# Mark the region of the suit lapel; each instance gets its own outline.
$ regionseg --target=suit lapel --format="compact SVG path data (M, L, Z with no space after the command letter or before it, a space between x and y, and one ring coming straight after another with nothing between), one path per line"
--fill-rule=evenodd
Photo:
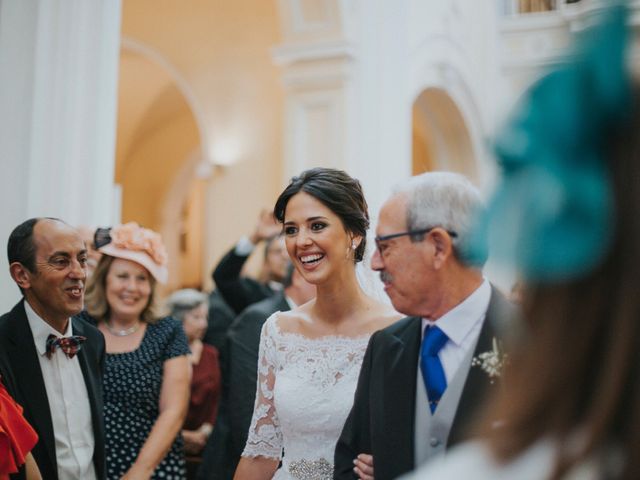
M384 422L388 444L394 450L394 456L399 464L408 464L413 465L414 453L415 407L415 395L418 355L421 338L421 318L410 318L406 327L395 335L390 336L387 348L382 352L384 356L381 360L385 363L384 388Z
M77 354L89 398L95 439L101 438L102 433L101 429L102 423L98 419L102 414L98 406L102 404L101 399L96 398L101 391L101 387L98 383L99 379L99 375L89 363L88 358L98 358L95 348L91 341L86 341L82 346L81 350ZM72 317L74 335L78 335L87 336L84 327L78 319Z
M57 471L57 465L55 451L55 442L49 403L36 349L34 344L33 337L24 309L23 300L11 312L11 326L8 356L11 358L15 376L15 382L20 393L20 400L24 407L27 418L39 435L39 442L43 442L45 450L53 467L53 472Z
M487 373L477 366L472 366L469 371L450 433L447 444L451 446L465 439L468 433L468 428L472 424L475 415L483 405L489 393L489 389L495 386L491 384L491 380ZM493 339L497 338L496 325L501 325L505 311L509 309L507 301L498 290L492 286L491 298L475 350L473 354L474 359L479 354L493 350Z
M94 342L95 336L86 331L86 326L82 321L75 317L72 318L74 335L81 335L86 337L87 341L83 344L81 349L77 355L89 398L95 446L94 449L94 463L96 470L96 474L98 478L103 478L104 474L104 446L103 442L104 436L103 408L102 387L102 378L97 366L90 363L89 359L98 359L99 355Z

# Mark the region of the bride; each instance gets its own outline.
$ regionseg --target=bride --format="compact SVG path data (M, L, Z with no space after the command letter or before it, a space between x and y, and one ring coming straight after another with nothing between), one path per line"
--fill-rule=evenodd
M309 283L317 286L317 298L288 312L277 312L265 322L261 335L256 402L246 446L235 474L234 480L259 479L331 479L333 475L333 457L336 443L351 407L362 360L371 334L398 319L398 314L388 306L366 295L358 283L355 266L363 257L369 220L366 202L359 182L342 171L325 168L314 168L294 177L277 200L274 210L275 217L283 226L287 250L295 266Z

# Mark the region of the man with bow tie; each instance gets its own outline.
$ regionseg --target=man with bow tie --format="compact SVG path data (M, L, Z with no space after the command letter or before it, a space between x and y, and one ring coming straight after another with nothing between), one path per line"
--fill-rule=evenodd
M25 417L38 433L39 440L32 452L44 479L62 480L71 479L105 479L105 467L102 378L105 353L104 338L98 330L79 318L74 318L83 308L87 258L87 248L76 230L59 219L33 218L22 223L13 230L8 241L8 256L10 273L23 295L23 299L9 312L0 317L0 350L4 350L14 383L11 395L23 406ZM22 471L11 478L25 478Z
M382 206L377 227L376 250L371 261L372 268L378 272L394 308L408 317L372 335L364 359L353 406L336 447L334 479L391 480L443 454L447 448L463 439L494 379L472 360L492 350L496 324L513 313L513 306L484 278L481 270L484 258L469 259L465 246L469 240L473 217L481 207L480 193L464 176L448 172L430 172L408 179Z

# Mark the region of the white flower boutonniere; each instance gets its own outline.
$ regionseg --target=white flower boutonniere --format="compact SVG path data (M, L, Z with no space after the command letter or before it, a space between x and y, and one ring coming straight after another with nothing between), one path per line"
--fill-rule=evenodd
M504 367L508 361L508 356L502 349L500 344L494 336L493 341L493 350L482 353L472 358L471 367L478 366L487 373L490 379L490 383L493 384L495 379L500 377Z

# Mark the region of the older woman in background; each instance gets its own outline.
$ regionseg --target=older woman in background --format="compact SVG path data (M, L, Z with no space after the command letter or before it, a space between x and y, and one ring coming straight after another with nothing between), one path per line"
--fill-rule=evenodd
M181 321L191 350L190 360L193 368L190 403L187 415L182 432L185 443L185 451L191 455L200 455L215 423L220 395L221 381L218 350L214 347L203 343L202 339L207 329L208 297L205 293L192 289L183 289L175 292L168 298L167 303L173 317Z
M134 223L130 223L109 229L100 229L96 234L96 246L103 255L87 287L85 298L86 315L93 320L104 335L107 351L104 383L107 479L184 479L186 474L182 439L180 433L188 407L191 372L188 343L180 322L172 318L159 315L155 300L156 283L167 280L166 254L159 235Z

